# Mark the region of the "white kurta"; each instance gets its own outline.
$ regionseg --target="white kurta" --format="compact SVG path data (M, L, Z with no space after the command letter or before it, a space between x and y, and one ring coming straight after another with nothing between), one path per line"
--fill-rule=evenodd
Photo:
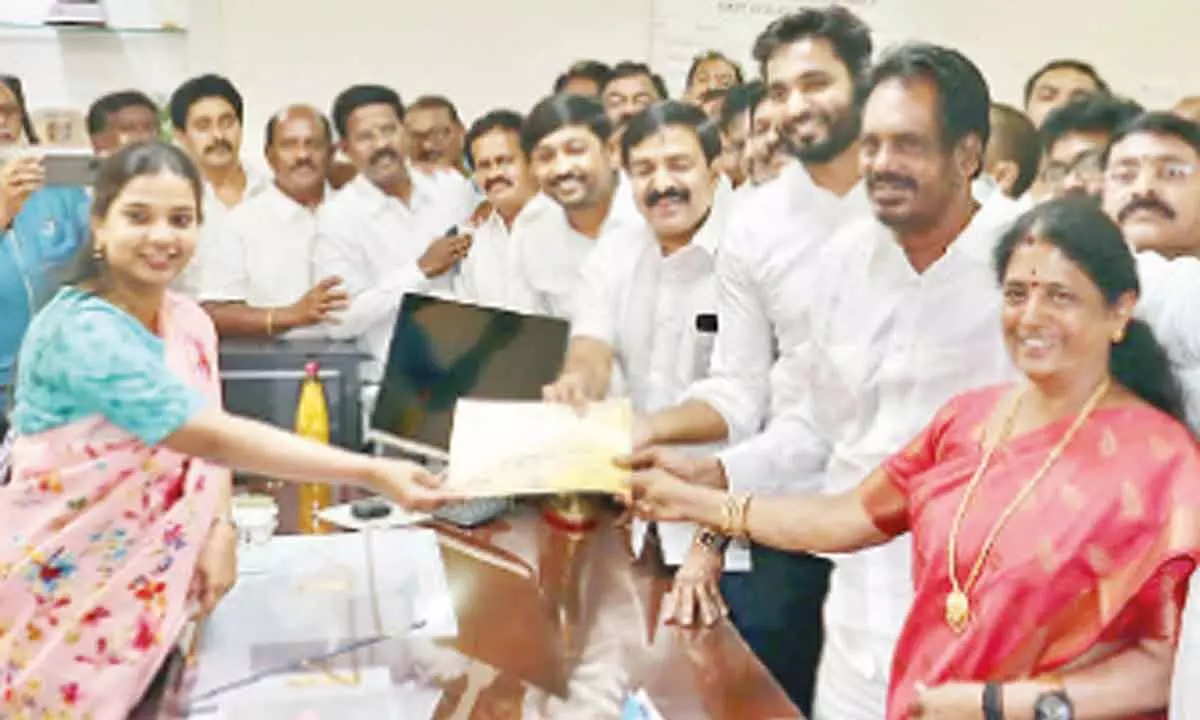
M414 174L412 195L408 205L386 194L361 174L322 207L318 215L318 234L314 254L314 277L338 275L351 299L349 308L340 316L340 323L328 326L330 335L337 339L354 339L371 359L363 367L363 382L374 383L380 379L400 303L405 292L452 292L453 271L435 278L427 278L417 264L432 241L465 220L472 211L473 197L459 186L447 190Z
M247 182L241 201L233 206L226 205L217 195L212 185L207 182L203 185L202 208L203 217L196 249L192 259L172 284L172 288L193 298L197 298L200 294L209 272L206 268L216 253L223 237L229 230L228 225L231 214L240 206L273 186L272 178L253 165L243 163Z
M889 230L872 218L858 223L835 236L814 277L810 332L796 352L801 400L779 416L763 434L721 454L733 491L755 491L779 478L794 478L791 487L819 487L828 492L848 491L919 432L948 399L967 390L1013 379L1016 375L1004 347L999 318L1001 298L991 264L992 250L1006 224L980 213L940 260L918 275ZM884 715L893 648L912 599L911 538L904 537L877 548L837 558L825 611L826 639L818 680L816 717L822 720L877 720Z
M578 292L582 285L583 267L601 237L620 228L645 226L645 221L633 201L631 185L622 179L616 187L610 209L596 239L580 234L570 224L565 210L546 196L540 195L514 225L511 235L516 255L516 271L513 279L516 304L519 310L571 320L575 309Z
M715 343L709 377L691 386L686 398L704 401L721 414L729 429L729 442L738 442L760 431L767 419L794 401L796 385L792 351L807 334L806 320L816 258L837 229L871 214L863 187L859 185L841 198L816 186L800 163L792 163L773 182L736 195L716 268L720 328Z

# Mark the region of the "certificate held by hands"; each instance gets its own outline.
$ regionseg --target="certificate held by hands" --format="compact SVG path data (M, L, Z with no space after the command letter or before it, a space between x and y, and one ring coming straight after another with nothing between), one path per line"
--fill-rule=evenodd
M594 403L582 414L572 407L556 403L462 399L456 405L450 442L450 457L446 489L474 497L574 493L628 494L630 473L613 465L614 457L632 452L632 409L628 399Z

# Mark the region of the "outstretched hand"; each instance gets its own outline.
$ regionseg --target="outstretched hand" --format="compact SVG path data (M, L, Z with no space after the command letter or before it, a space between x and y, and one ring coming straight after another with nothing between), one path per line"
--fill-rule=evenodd
M376 459L374 468L375 490L407 510L422 512L435 510L441 507L465 499L443 489L444 479L411 462L387 459Z

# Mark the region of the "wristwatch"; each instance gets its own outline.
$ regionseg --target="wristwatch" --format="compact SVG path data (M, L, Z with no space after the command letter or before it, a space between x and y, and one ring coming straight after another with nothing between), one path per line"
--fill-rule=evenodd
M1035 720L1074 720L1074 708L1065 690L1059 689L1039 695L1034 705L1034 714Z
M715 552L722 553L725 551L730 543L730 538L726 536L713 531L707 528L702 528L696 538L696 542L700 545Z

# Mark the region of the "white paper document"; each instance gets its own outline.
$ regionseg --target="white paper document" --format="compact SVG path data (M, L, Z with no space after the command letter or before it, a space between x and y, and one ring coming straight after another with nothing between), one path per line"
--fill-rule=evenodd
M563 404L464 399L457 402L451 436L447 488L474 497L580 492L591 493L626 494L629 487L629 473L613 464L615 458L632 450L632 407L627 399L594 403L583 413Z

